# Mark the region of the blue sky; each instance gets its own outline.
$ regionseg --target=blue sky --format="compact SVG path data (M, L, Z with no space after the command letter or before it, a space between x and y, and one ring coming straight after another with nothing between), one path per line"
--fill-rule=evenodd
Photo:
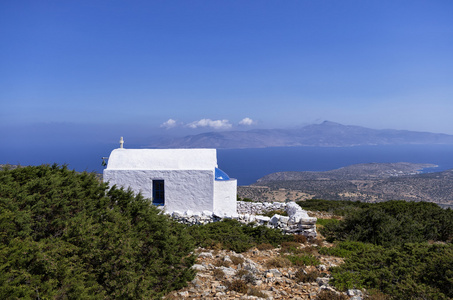
M182 1L85 1L55 0L25 1L5 0L0 2L0 132L11 144L29 146L67 141L117 141L121 135L128 136L137 143L155 135L187 134L210 130L265 128L284 128L320 122L324 120L379 129L388 128L453 133L453 1L372 1L359 0L211 1L186 0Z

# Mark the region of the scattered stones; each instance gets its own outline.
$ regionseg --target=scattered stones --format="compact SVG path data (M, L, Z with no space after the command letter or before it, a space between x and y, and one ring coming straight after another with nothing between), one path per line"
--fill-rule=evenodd
M306 283L298 282L295 274L302 268L296 266L268 268L267 262L281 256L280 248L261 250L251 249L241 254L225 250L208 250L201 247L194 251L198 257L194 267L197 271L195 279L188 283L188 286L177 291L170 293L166 299L186 299L229 300L248 299L263 300L292 299L307 300L316 299L319 293L326 290L345 295L351 300L362 300L361 290L350 290L347 295L337 290L329 284L330 273L328 269L324 271L325 275L316 279L316 281ZM333 263L342 264L342 259L337 257L319 256L322 265L327 266ZM246 289L238 290L231 288L233 283L242 281ZM303 266L305 273L320 270L319 266ZM223 262L231 260L229 267L217 266L219 262ZM308 242L300 246L313 247L313 243ZM236 260L239 256L240 260Z
M174 211L171 215L174 219L181 223L191 225L201 225L220 221L225 218L234 219L244 224L254 223L257 226L262 225L267 227L280 229L287 234L296 234L303 235L307 237L317 237L316 226L317 218L308 216L307 212L294 202L283 203L277 202L249 202L237 201L237 208L238 214L230 216L222 216L209 211L197 212L190 211L182 212ZM276 214L271 218L260 214L276 210L286 210L288 216L283 216Z

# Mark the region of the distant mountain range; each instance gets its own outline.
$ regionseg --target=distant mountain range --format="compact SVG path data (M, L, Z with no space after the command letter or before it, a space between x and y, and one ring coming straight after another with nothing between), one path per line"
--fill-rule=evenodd
M336 147L358 146L365 145L391 145L414 144L453 144L453 135L435 133L388 129L380 130L372 129L358 126L344 125L334 122L326 121L320 124L309 125L296 129L258 129L246 131L232 131L210 132L178 138L164 139L159 140L148 146L159 148L253 148L307 146Z

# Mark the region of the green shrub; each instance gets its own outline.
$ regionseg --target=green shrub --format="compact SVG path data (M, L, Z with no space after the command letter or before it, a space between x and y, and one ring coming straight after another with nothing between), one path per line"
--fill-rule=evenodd
M341 221L337 219L328 219L318 218L316 224L318 225L325 226L331 224L337 224Z
M299 247L301 246L300 243L289 241L288 242L284 242L281 244L281 248L280 252L283 253L300 253L304 251Z
M196 258L190 254L195 246L185 227L171 220L141 196L134 196L132 192L116 188L108 189L106 184L99 182L94 174L70 171L65 167L54 166L24 167L0 172L0 299L27 298L41 299L60 298L158 298L169 291L180 288L195 276L191 268Z
M352 240L388 246L411 242L423 242L431 240L436 241L451 241L453 234L453 211L449 209L445 210L433 203L419 202L390 201L376 204L357 212L347 215L343 221L335 224L328 224L319 231L330 241L337 240Z
M290 261L293 265L300 266L316 266L320 264L320 261L314 256L310 254L302 254L300 255L285 255L284 257Z
M360 288L375 289L399 299L445 299L453 297L453 244L444 245L436 244L432 245L416 243L414 244L405 244L389 248L378 246L366 246L350 255L341 266L332 269L333 278L332 283L339 289Z
M244 252L251 248L264 243L270 244L276 247L283 242L293 240L293 235L284 235L280 230L268 228L264 226L260 226L254 227L250 225L245 225L235 220L229 219L225 219L220 222L217 222L204 225L194 225L189 228L189 232L195 240L198 246L203 247L209 247L215 244L220 244L223 249L231 250L237 252Z
M352 241L344 241L339 243L333 247L322 247L318 249L319 254L326 255L341 257L345 257L343 258L349 257L353 254L360 251L360 252L364 252L370 250L374 248L374 245L360 242Z
M262 216L272 217L277 214L283 216L287 216L287 212L284 210L273 210L268 212L267 212L261 215L264 215Z
M369 207L370 204L365 202L341 200L334 200L312 199L307 199L309 200L295 202L304 209L312 211L323 211L331 213L340 216L346 215L354 211Z
M249 198L241 198L237 196L237 201L250 202L257 202Z

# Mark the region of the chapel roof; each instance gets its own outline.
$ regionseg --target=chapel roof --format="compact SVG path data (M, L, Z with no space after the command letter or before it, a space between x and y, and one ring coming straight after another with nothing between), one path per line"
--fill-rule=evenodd
M131 149L119 148L112 151L109 157L107 168L109 170L212 170L217 167L216 149Z

